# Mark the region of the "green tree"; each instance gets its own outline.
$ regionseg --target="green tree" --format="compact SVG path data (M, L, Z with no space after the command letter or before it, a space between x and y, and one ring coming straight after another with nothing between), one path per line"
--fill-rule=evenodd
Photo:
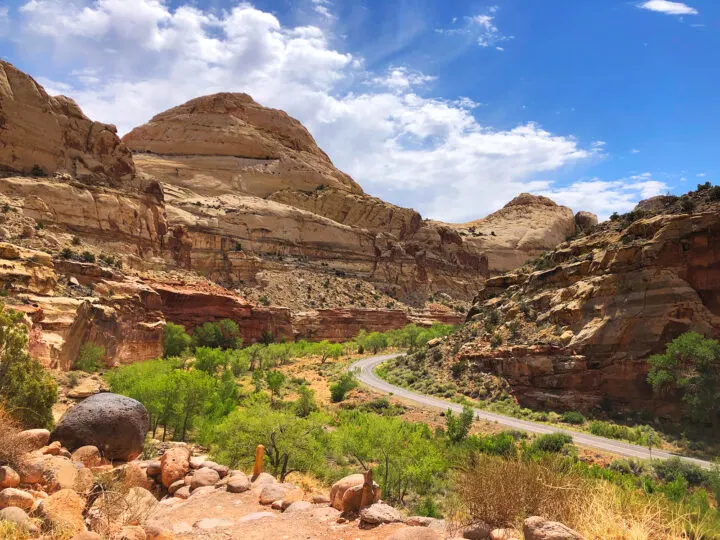
M666 353L649 357L650 371L647 380L659 394L678 393L685 403L691 420L701 424L710 423L716 429L720 428L720 343L711 339L707 339L695 332L689 332L680 336L667 345Z
M97 372L105 356L105 348L89 341L81 346L78 357L75 363L75 368L90 373Z
M237 410L230 414L217 428L215 442L212 446L212 454L219 461L233 467L247 466L254 460L256 445L263 444L265 448L265 457L273 473L284 483L290 473L310 471L318 472L327 465L324 449L328 447L327 439L321 422L312 417L300 418L292 414L271 409L266 405L259 404L244 410Z
M26 428L51 428L53 423L52 406L57 399L57 387L52 378L39 363L30 357L27 351L28 338L27 328L23 322L23 314L14 310L8 309L0 301L0 400L8 413Z
M265 380L263 372L261 369L257 369L252 372L252 378L251 376L252 383L254 387L254 392L257 393L263 389L265 384Z
M184 326L183 326L168 322L164 329L164 357L179 356L189 348L192 342L192 338L186 333Z
M321 363L324 364L329 358L336 359L341 357L344 351L343 345L339 343L330 343L327 339L317 344L317 353L321 358Z
M194 367L210 375L216 375L219 371L223 371L227 368L229 361L229 357L227 353L221 349L217 348L203 347L199 347L195 349L195 360Z
M244 349L248 357L249 361L249 369L254 372L258 364L262 357L262 353L265 348L260 344L254 344ZM262 366L259 367L262 369Z
M344 401L348 392L358 387L355 372L347 371L340 375L336 383L330 386L331 398L332 402L337 403Z
M271 399L273 404L275 403L275 399L279 396L282 388L285 382L285 375L281 372L276 370L272 370L267 372L265 377L267 385L271 392Z
M394 417L383 417L371 414L352 412L344 415L337 436L343 452L354 458L366 469L376 463L378 471L377 478L387 499L401 502L410 491L422 496L429 493L448 468L427 424L412 424Z
M448 409L446 415L446 432L449 440L454 443L462 442L468 435L476 414L470 406L464 406L462 412L457 415L454 414L452 410Z
M308 417L311 413L316 411L318 408L314 397L315 393L314 391L305 385L301 385L298 391L299 396L294 405L295 412L297 416L304 418Z
M234 348L239 348L242 344L239 327L235 322L229 319L224 319L218 322L208 322L194 329L192 339L195 347L205 347L229 349Z

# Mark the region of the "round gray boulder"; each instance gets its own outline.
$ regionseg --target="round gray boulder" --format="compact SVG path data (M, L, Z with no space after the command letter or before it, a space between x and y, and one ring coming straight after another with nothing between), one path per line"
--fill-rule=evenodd
M99 393L84 400L67 411L51 434L51 441L58 441L65 447L72 451L84 446L92 445L98 448L106 459L129 461L136 458L143 450L145 437L149 429L149 414L141 403L131 398L111 393Z

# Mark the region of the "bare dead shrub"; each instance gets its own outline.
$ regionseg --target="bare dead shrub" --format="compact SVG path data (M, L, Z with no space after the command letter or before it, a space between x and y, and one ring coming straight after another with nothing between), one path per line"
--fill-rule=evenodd
M8 465L15 470L19 470L23 455L31 450L27 442L22 442L19 436L22 430L18 422L9 415L0 402L0 466Z
M552 458L537 462L531 461L527 462L511 460L485 455L475 455L466 468L460 471L456 480L457 489L463 512L469 522L474 523L482 521L493 527L511 527L527 516L541 515L550 519L565 521L572 515L587 493L586 481L574 475L562 472Z

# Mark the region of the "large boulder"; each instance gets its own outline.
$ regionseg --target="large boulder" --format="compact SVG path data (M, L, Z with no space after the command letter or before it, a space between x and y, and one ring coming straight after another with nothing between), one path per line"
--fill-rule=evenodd
M0 510L0 522L6 521L14 524L22 530L35 537L39 535L39 529L32 521L26 512L20 508L11 506Z
M589 212L585 211L581 211L576 213L574 219L575 219L576 227L581 230L586 232L590 230L598 224L598 218L596 214Z
M584 540L580 534L561 523L553 521L537 516L533 516L526 519L523 526L523 532L525 540Z
M133 399L110 393L101 393L88 398L66 412L51 435L51 440L60 442L65 447L72 450L89 445L96 446L106 459L130 461L134 459L142 452L146 435L149 429L149 414L141 403Z
M342 502L343 496L347 490L355 486L361 486L364 482L364 478L363 474L353 474L343 478L332 485L330 493L330 502L331 506L338 510L342 511L343 509Z

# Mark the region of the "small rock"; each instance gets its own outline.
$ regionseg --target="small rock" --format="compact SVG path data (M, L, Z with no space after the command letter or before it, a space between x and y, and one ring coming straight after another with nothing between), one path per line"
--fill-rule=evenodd
M263 472L256 476L249 477L249 479L254 487L268 485L266 484L271 484L276 483L276 479L271 475L267 473Z
M360 515L361 523L373 525L386 523L401 522L402 518L399 512L393 507L383 503L376 503L360 510Z
M85 507L85 502L73 489L62 489L42 501L41 507L39 511L52 529L66 531L76 534L84 531L85 527L83 515L83 511Z
M271 505L271 507L272 509L282 511L283 507L283 501L281 498L280 500L274 501Z
M205 518L198 521L194 524L194 527L204 530L209 530L224 527L230 527L234 524L232 520L215 518Z
M185 534L192 533L192 526L185 522L181 522L173 525L173 532L176 534Z
M251 486L250 482L245 475L237 475L233 476L230 476L227 482L227 491L231 493L241 493L249 490Z
M13 523L26 532L33 535L37 535L39 531L38 527L32 522L26 512L20 508L11 506L0 510L0 521L7 521Z
M80 284L76 277L72 276L71 276L68 281L70 285L77 287L81 286L80 285Z
M23 431L18 436L18 443L24 446L27 446L29 451L39 450L48 444L50 437L50 432L45 429L32 429Z
M220 480L220 476L214 469L207 467L203 467L203 468L196 470L192 477L191 490L194 490L201 487L213 486Z
M175 491L173 496L182 499L188 499L190 495L190 487L188 486L183 486Z
M300 500L292 503L284 510L284 513L289 514L297 513L298 512L302 512L313 508L312 503L305 501Z
M99 450L96 446L87 445L79 448L72 453L72 461L82 463L85 467L92 468L102 465L102 458Z
M84 399L99 393L102 388L100 382L91 378L86 378L70 390L67 394L70 399Z
M198 498L210 494L214 493L216 489L214 486L203 486L191 491L191 497Z
M45 455L52 455L56 456L60 454L62 447L59 441L54 441L47 446L43 448L40 452Z
M230 470L227 466L221 465L212 461L205 461L201 468L209 468L217 472L221 479L227 476Z
M257 512L248 514L238 519L238 522L241 523L262 519L267 517L272 518L278 517L276 516L278 515L271 512Z
M523 531L525 540L584 540L580 534L561 523L553 521L537 516L533 516L524 520Z
M147 540L174 540L174 536L172 532L168 530L158 526L150 525L145 525L144 528L146 535Z
M462 533L462 537L469 540L486 540L490 537L491 527L482 521L478 523L466 526Z
M120 533L114 536L112 540L147 540L147 536L144 529L139 526L126 526L121 529Z
M328 496L321 494L313 494L311 498L311 502L314 504L329 504L330 500Z
M284 499L293 502L298 499L298 493L301 498L303 492L296 487L290 484L269 484L263 487L260 493L259 500L260 504L265 505L271 504L277 500Z
M154 460L145 462L146 466L146 472L148 476L155 477L161 475L161 464L159 460Z
M490 540L517 540L519 533L513 529L506 529L495 529L491 531L490 536Z
M186 486L184 479L180 479L171 484L168 488L168 494L173 495L181 488Z
M23 461L19 471L21 478L21 484L35 484L42 481L43 475L45 469L44 464L44 460L41 458L34 458Z
M138 462L128 462L122 470L122 480L125 485L129 487L139 487L150 490L152 487L153 482L148 478L146 470L141 467Z
M78 470L74 463L69 459L61 456L47 456L43 462L43 472L42 481L48 489L50 491L73 488L77 479L78 474Z
M0 467L0 489L11 488L17 488L20 484L20 475L14 470L8 466Z
M400 529L387 538L390 540L442 540L443 537L435 531L421 526L411 526Z
M34 497L30 494L24 491L14 488L4 488L0 493L0 510L9 507L17 507L23 510L27 511L31 510L34 504Z
M198 469L202 468L204 463L205 463L205 456L194 456L190 458L189 462L192 469Z
M160 459L161 469L161 481L164 486L168 487L173 483L180 479L184 478L190 470L190 450L186 447L175 447L167 450Z
M71 540L103 540L102 536L94 532L84 531L72 537Z

